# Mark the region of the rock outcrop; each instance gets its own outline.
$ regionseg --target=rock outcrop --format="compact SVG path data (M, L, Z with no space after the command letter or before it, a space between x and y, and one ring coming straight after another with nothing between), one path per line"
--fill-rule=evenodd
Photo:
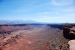
M64 26L63 30L63 34L65 38L70 39L75 39L75 26L73 25L67 25L65 26Z

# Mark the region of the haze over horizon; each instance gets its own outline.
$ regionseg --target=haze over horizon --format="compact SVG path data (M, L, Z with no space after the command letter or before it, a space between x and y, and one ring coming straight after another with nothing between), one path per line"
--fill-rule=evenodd
M24 21L29 23L30 21L33 22L48 23L75 23L75 0L0 0L0 22L4 21L9 22L13 21L14 22L20 21Z

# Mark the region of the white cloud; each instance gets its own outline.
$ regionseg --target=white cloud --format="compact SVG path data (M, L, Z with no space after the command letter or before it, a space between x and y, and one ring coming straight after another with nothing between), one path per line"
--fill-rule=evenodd
M51 0L51 2L50 2L52 5L53 10L51 10L55 13L53 13L56 17L60 16L61 18L61 16L70 17L75 17L75 11L74 0Z
M72 5L74 2L74 0L51 0L51 3L56 6L63 6L66 5L64 6L68 5Z
M32 20L37 21L41 23L75 23L75 19L72 15L72 17L56 17L44 16L39 16L37 19L35 18Z

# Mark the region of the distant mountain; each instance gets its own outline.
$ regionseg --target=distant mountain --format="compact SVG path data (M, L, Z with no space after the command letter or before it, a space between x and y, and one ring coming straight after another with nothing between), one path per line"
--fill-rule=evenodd
M0 20L0 25L7 24L53 24L53 25L57 24L61 25L59 24L67 24L65 23L53 23L41 22L40 20L40 22L32 20L12 20L14 21L8 20ZM68 24L72 24L74 23L70 23Z
M31 24L34 23L32 24L40 23L32 20L18 20L10 21L4 20L2 21L1 19L0 24Z

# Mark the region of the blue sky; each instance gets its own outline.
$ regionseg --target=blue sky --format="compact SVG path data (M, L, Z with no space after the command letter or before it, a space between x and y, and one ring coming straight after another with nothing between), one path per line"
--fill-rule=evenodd
M7 21L19 21L24 20L22 21L31 20L44 23L75 23L75 0L0 0L0 21L6 20Z

